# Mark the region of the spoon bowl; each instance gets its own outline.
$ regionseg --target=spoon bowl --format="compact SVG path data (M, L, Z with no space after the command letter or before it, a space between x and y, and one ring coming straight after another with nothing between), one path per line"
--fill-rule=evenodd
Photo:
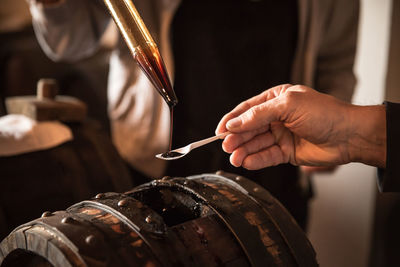
M230 132L227 132L214 136L198 141L192 143L180 148L176 149L163 153L157 154L156 157L157 158L164 160L175 160L181 158L185 156L194 149L204 145L220 139L224 139L229 133Z

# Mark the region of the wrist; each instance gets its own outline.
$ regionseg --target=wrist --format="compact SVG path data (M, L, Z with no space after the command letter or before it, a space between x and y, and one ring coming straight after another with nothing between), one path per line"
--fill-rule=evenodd
M385 168L386 164L386 113L384 105L370 106L359 106L353 105L350 112L351 130L348 144L350 161L355 162L359 162L370 165Z

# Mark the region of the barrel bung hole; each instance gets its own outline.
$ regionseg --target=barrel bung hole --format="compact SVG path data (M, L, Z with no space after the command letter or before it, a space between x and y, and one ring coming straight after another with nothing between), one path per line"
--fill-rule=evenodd
M48 261L44 258L39 255L33 253L26 250L21 249L17 249L12 252L6 257L1 265L1 267L18 267L22 266L27 267L53 267L53 265Z
M171 227L209 214L209 211L207 205L194 195L175 188L163 187L152 187L144 190L133 192L130 196L140 201L155 211L162 217L167 226ZM208 212L204 212L206 209Z

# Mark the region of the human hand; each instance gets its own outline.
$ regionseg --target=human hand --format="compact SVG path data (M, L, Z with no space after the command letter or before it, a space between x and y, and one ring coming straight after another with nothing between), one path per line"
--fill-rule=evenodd
M305 86L294 86L287 84L274 87L242 103L222 118L216 130L216 134L228 131L233 132L226 137L222 145L224 151L231 153L230 162L235 166L242 166L247 169L253 170L284 163L290 163L296 165L321 166L327 166L343 164L353 161L358 161L377 166L384 165L386 151L382 151L383 142L386 150L386 128L381 124L386 122L382 117L382 108L354 106L341 101L331 96L323 94ZM383 128L385 137L381 136L377 139L375 130ZM370 156L379 148L379 156ZM370 117L371 123L365 119L365 115ZM365 149L370 153L364 155Z

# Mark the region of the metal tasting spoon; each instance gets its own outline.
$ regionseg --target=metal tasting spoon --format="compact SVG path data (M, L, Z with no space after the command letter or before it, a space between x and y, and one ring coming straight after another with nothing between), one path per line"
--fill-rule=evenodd
M230 132L226 132L221 134L211 137L198 141L192 143L183 147L166 152L165 153L157 154L156 157L157 158L165 160L175 160L183 157L189 153L191 151L196 148L200 147L213 141L225 138L225 136Z

